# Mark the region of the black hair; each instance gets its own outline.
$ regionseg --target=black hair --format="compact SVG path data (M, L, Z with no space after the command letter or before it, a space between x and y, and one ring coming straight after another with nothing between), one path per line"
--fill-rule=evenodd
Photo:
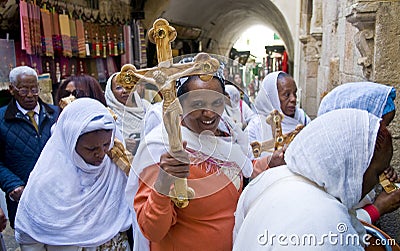
M188 83L191 81L197 79L195 78L200 78L199 75L195 75L193 76L189 76L181 85L178 89L177 92L177 97L179 97L188 92L189 92ZM225 92L225 86L224 81L222 81L219 77L215 76L213 76L213 78L218 80L222 89L222 94L226 93Z

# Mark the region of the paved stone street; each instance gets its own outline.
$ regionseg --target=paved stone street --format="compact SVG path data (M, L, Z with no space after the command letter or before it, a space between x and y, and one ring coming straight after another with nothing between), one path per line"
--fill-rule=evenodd
M14 230L8 224L6 229L2 232L4 240L6 245L7 251L19 251L20 249L18 245L15 240L14 234Z

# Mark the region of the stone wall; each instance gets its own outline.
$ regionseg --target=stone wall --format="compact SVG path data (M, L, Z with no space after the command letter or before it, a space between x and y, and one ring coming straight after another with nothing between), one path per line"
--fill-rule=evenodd
M310 116L315 117L317 109L322 95L342 83L360 81L371 81L394 86L398 90L396 104L398 108L400 104L399 92L400 88L400 61L398 57L400 53L400 20L397 15L400 11L400 1L394 0L379 1L369 0L323 1L322 6L319 0L303 0L303 7L310 3L313 7L312 12L308 10L308 15L318 15L322 12L321 32L320 36L321 45L318 44L318 37L313 36L312 29L302 29L305 31L300 38L303 49L302 61L299 70L301 78L299 84L302 90L301 98L303 107ZM400 241L400 209L393 213L383 216L377 224L390 235ZM389 129L393 134L394 152L392 164L400 173L400 136L399 115L397 114ZM304 27L313 27L313 18L308 17L308 23L300 22ZM303 12L308 8L302 8ZM318 48L313 50L309 48Z

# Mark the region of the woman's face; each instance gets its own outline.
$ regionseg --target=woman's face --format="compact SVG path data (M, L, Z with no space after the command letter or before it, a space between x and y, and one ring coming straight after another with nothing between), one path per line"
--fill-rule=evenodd
M97 166L101 164L111 144L112 130L98 130L93 132L85 133L79 137L75 148L76 152L83 158L86 163L92 165Z
M234 78L234 82L240 86L241 86L242 82L241 76L239 74L235 74Z
M121 86L117 83L115 75L112 80L112 83L111 88L114 95L117 100L124 105L127 104L128 99L129 97L129 93Z
M282 112L287 116L292 117L294 117L296 109L297 92L297 88L294 79L290 77L286 77L282 78L279 78L277 83L278 93L279 98Z
M379 176L384 170L390 166L390 163L393 153L392 137L384 124L381 123L376 142L375 150L371 161L369 166L364 174L363 179L362 194L362 198L372 190L375 185L379 182Z
M84 91L77 89L76 85L74 81L70 81L65 87L63 94L62 92L61 98L65 98L71 96L71 95L75 97L76 98L84 97L87 96Z
M220 117L223 112L225 104L225 97L219 80L213 78L207 82L202 81L200 78L196 77L191 80L187 83L189 91L181 96L180 98L183 110L183 119L182 124L195 133L200 133L207 130L216 133L220 121Z

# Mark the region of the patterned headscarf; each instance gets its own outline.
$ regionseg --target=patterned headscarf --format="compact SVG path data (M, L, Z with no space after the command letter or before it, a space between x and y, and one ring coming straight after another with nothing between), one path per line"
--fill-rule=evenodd
M343 84L335 88L331 91L322 99L318 112L318 116L333 110L344 108L352 108L365 110L380 118L387 113L395 110L394 100L396 96L395 88L381 84L370 82L355 82Z
M220 64L220 66L216 73L213 74L213 77L218 79L222 84L225 84L225 79L223 74L224 64ZM188 82L188 81L190 77L182 77L176 80L176 87L177 93L181 87ZM186 57L179 61L179 63L189 63L194 61L194 57Z

